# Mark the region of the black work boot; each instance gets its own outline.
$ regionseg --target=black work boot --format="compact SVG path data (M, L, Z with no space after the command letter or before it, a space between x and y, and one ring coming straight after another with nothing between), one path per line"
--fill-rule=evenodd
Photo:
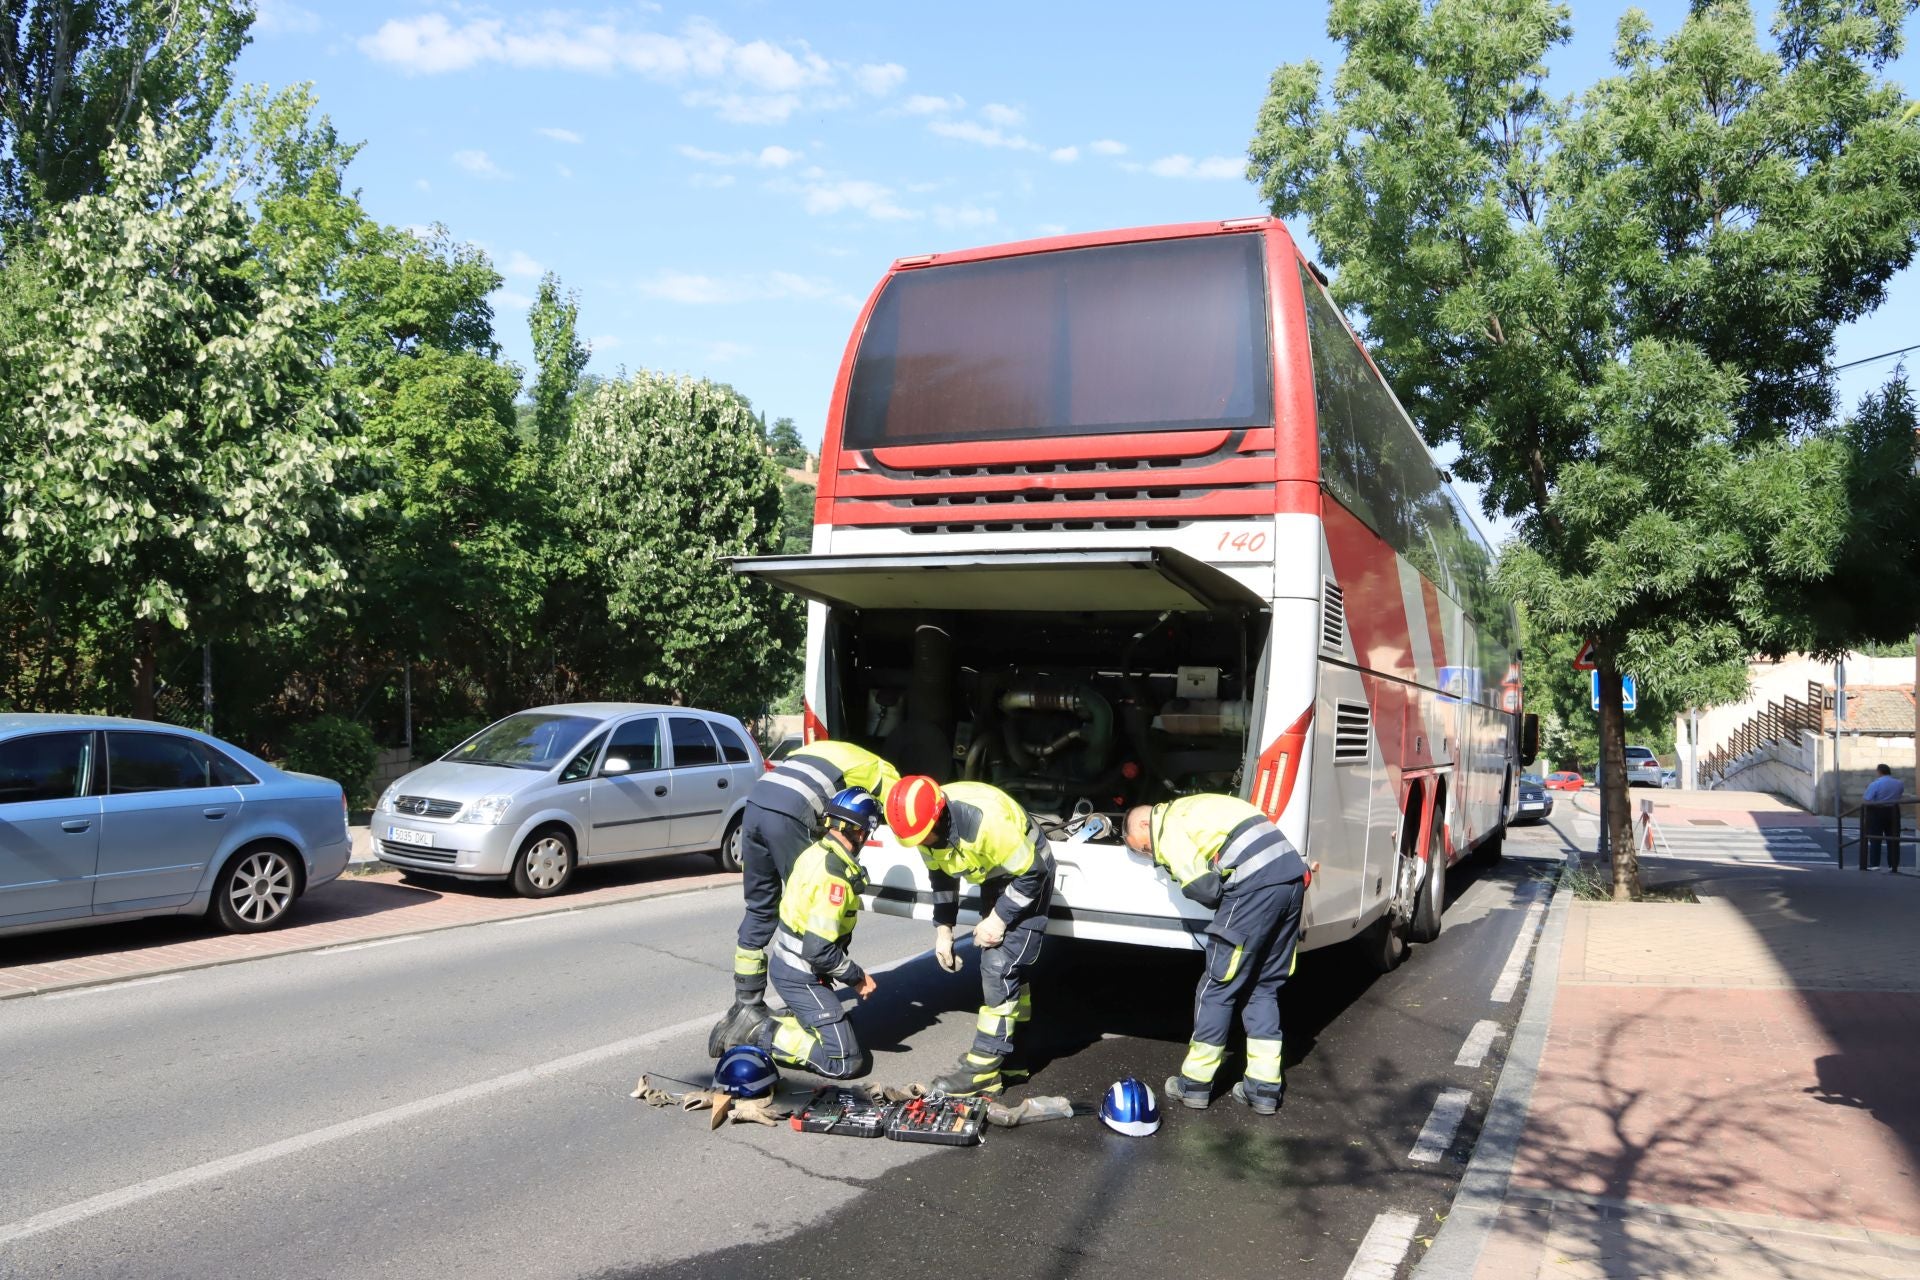
M1171 1099L1177 1100L1184 1106L1190 1109L1206 1109L1211 1103L1211 1085L1187 1080L1184 1076L1175 1075L1167 1078L1164 1088L1166 1095Z
M963 1055L956 1069L934 1079L930 1084L933 1090L954 1096L996 1096L1004 1090L1004 1082L1001 1071L1002 1058L976 1054L971 1051Z
M763 997L748 1001L736 999L725 1014L710 1031L707 1046L710 1058L719 1058L728 1049L740 1044L750 1043L762 1025L772 1019Z
M1276 1115L1281 1106L1281 1097L1250 1092L1246 1080L1235 1082L1230 1095L1233 1099L1247 1106L1258 1115L1267 1116Z

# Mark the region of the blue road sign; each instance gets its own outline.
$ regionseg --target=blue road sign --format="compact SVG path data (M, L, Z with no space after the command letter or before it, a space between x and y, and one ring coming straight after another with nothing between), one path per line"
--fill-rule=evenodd
M1631 712L1637 709L1637 689L1635 679L1632 675L1622 676L1623 689L1623 712ZM1599 673L1595 670L1591 675L1591 708L1597 712L1600 708L1600 692Z

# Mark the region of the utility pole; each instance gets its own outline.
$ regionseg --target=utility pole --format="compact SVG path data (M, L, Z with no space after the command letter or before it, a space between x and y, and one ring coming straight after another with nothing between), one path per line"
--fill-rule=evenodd
M1835 687L1835 700L1833 745L1830 775L1833 786L1833 809L1836 821L1836 842L1843 841L1842 794L1840 760L1842 723L1846 717L1847 702L1845 661L1837 660L1834 667ZM1865 846L1863 842L1860 849L1861 864L1864 868ZM1844 851L1840 857L1844 864Z

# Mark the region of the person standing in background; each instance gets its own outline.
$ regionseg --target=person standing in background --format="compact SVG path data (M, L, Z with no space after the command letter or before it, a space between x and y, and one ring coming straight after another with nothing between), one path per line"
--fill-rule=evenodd
M1889 872L1897 874L1900 855L1900 819L1899 804L1903 797L1903 784L1892 772L1886 763L1877 766L1877 775L1867 788L1863 798L1862 813L1863 869L1878 869L1882 852L1882 845L1886 846Z

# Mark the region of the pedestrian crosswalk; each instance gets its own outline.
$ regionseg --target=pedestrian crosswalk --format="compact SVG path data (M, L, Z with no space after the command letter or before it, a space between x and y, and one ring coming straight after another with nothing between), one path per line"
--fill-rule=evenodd
M1643 849L1643 855L1672 857L1696 861L1762 863L1832 864L1834 855L1808 829L1796 827L1757 828L1744 826L1710 825L1668 820L1655 822L1649 848Z

